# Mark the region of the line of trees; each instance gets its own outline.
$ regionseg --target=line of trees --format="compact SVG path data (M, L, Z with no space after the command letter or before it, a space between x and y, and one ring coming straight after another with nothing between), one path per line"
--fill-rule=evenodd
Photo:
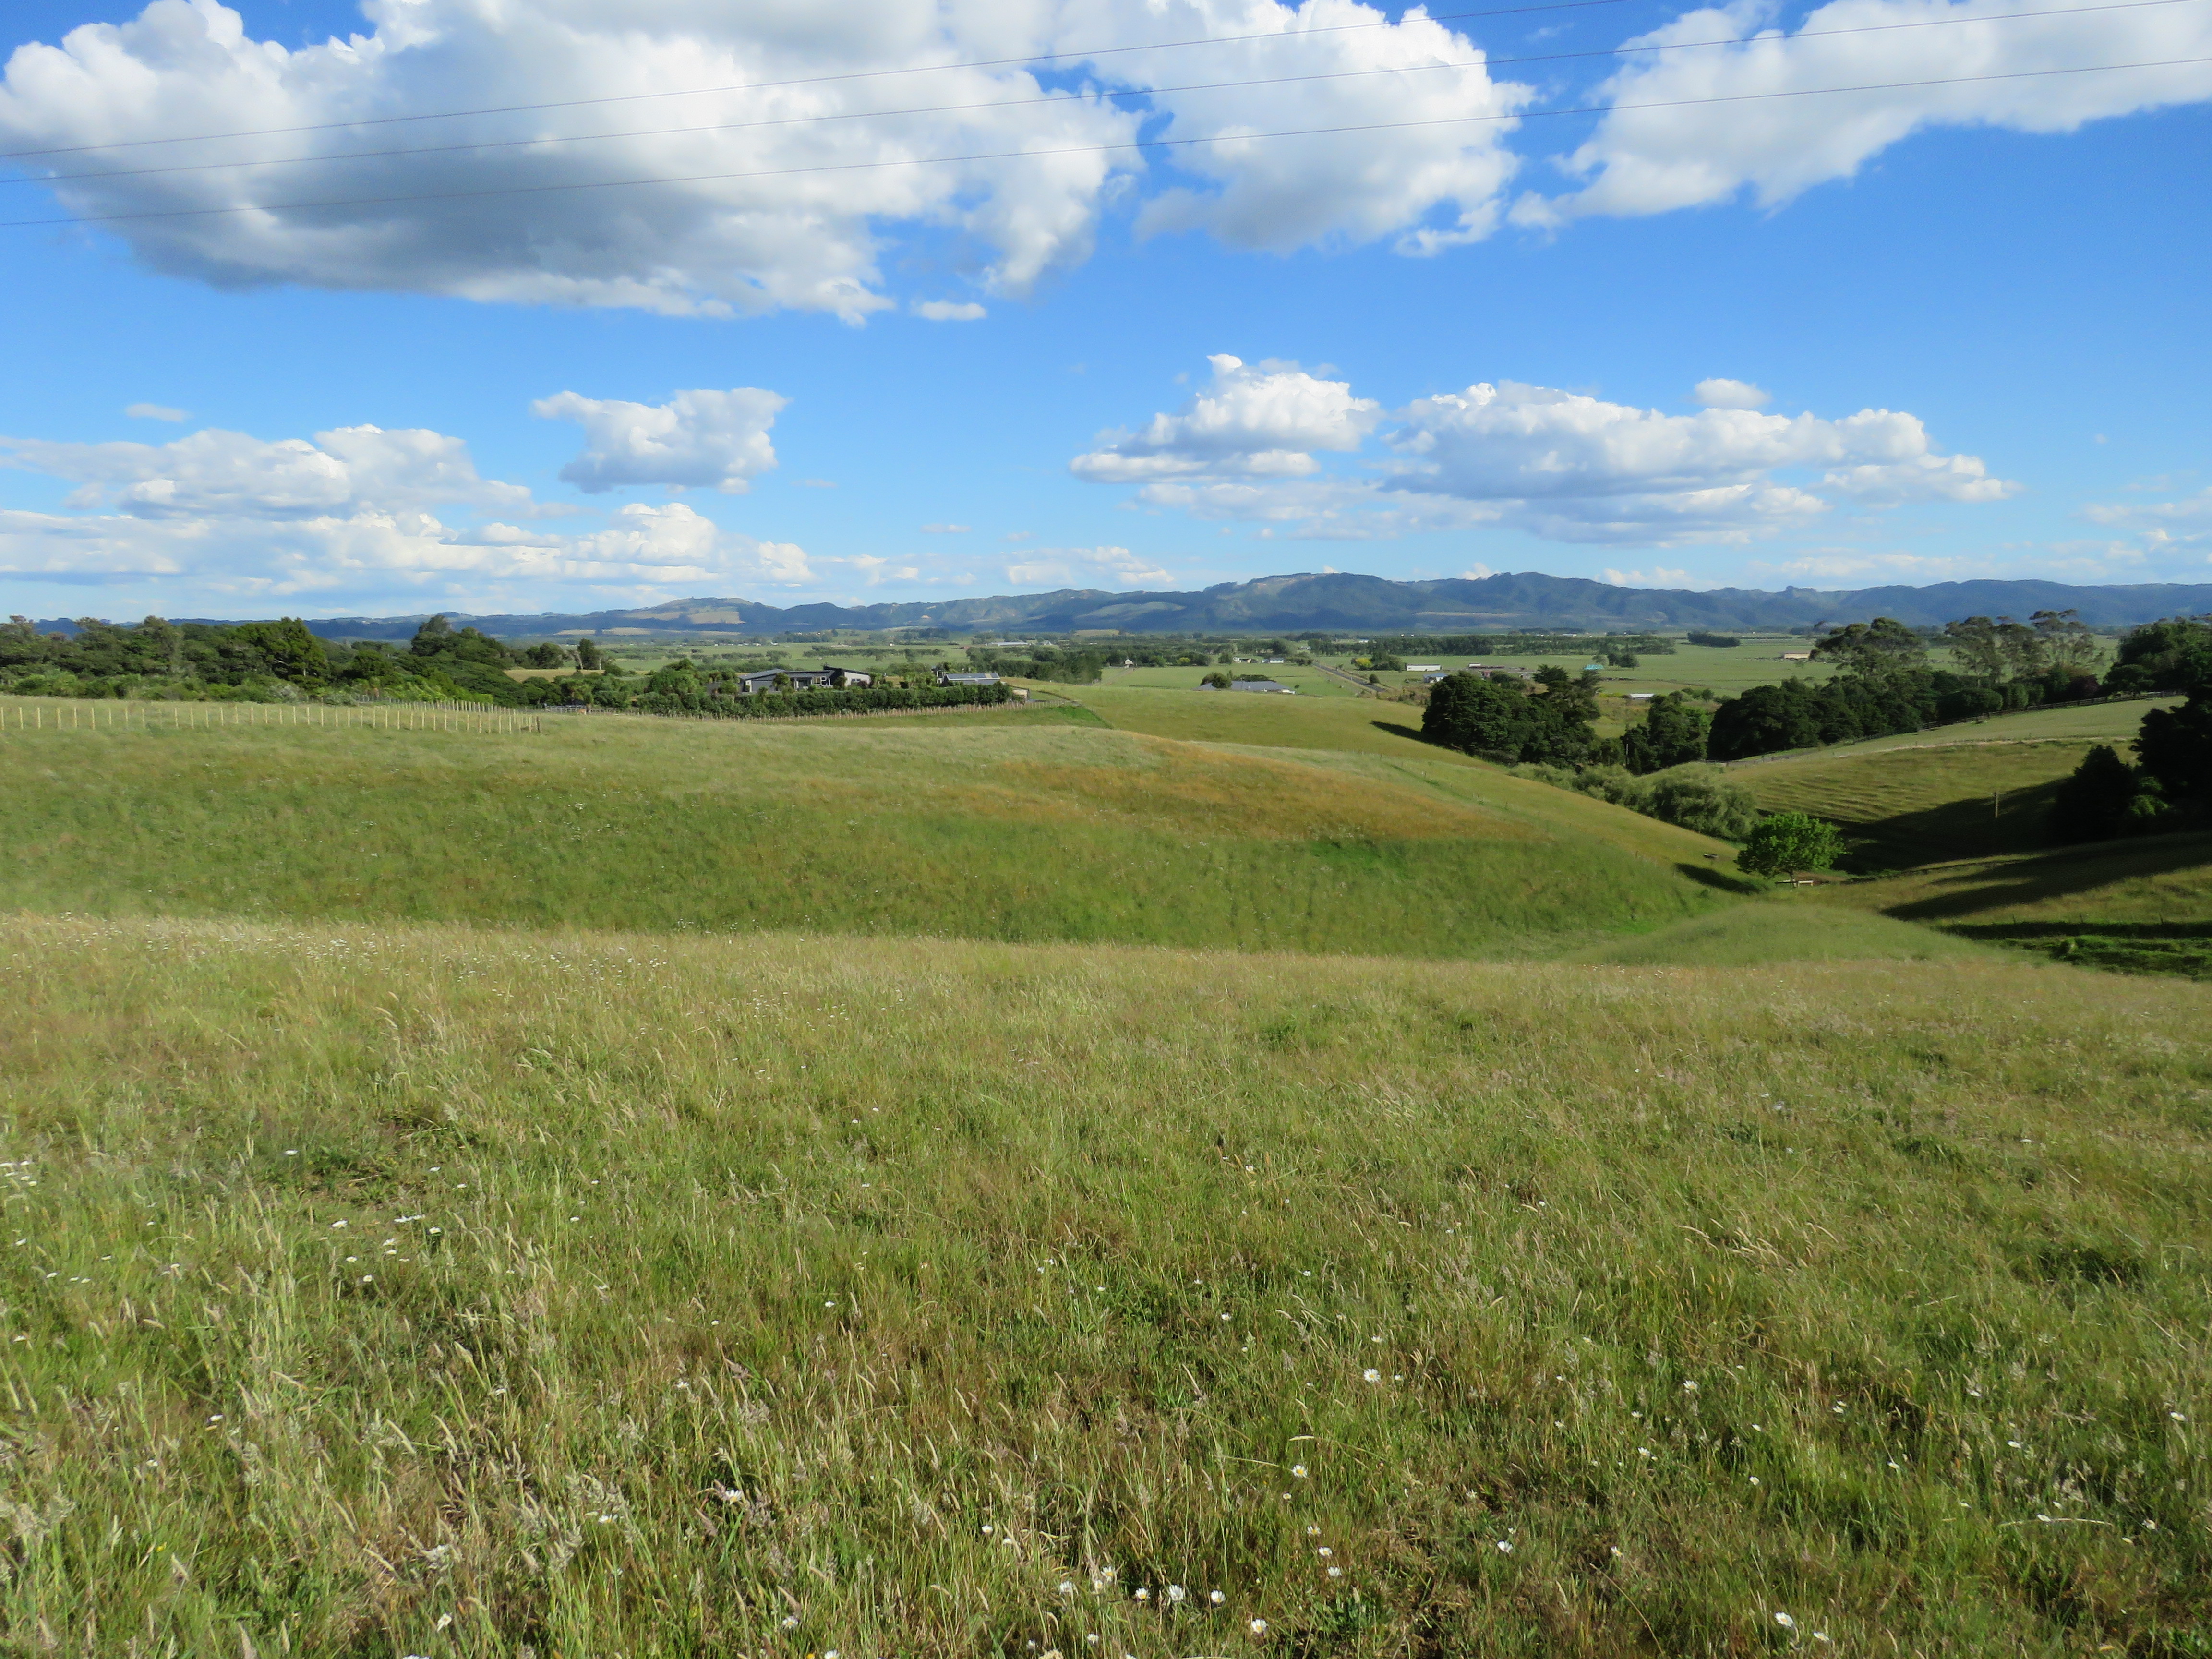
M568 647L549 642L518 648L437 616L425 621L404 651L378 641L337 642L323 640L296 617L233 624L174 623L155 617L129 625L82 618L74 635L39 632L28 619L17 616L0 629L0 689L20 694L105 698L277 701L319 696L490 702L512 706L554 700L539 682L519 683L507 676L510 666L610 668L591 639Z
M1550 655L1578 656L1585 662L1621 656L1675 654L1674 642L1662 636L1648 635L1501 634L1487 635L1386 636L1368 641L1370 656L1389 655L1401 657Z

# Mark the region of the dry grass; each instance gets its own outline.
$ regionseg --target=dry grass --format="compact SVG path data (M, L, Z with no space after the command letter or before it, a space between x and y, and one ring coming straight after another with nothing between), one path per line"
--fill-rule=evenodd
M2204 988L1978 960L1713 969L1480 966L770 936L738 940L20 918L0 924L4 1328L5 1638L12 1650L101 1654L1075 1655L1281 1655L2203 1654L2212 1639L2204 1420L2212 1076Z

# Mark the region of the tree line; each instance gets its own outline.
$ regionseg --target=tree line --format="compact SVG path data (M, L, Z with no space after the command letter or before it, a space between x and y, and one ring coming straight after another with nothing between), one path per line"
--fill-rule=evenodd
M2051 825L2060 838L2079 840L2161 826L2212 801L2212 617L2170 619L2130 629L2100 674L2104 645L2071 611L2039 611L2027 623L1975 617L1949 623L1934 635L1887 617L1828 631L1811 653L1842 671L1826 684L1796 681L1753 688L1711 703L1676 692L1652 699L1644 719L1616 741L1595 736L1596 675L1546 667L1528 684L1455 673L1432 688L1422 727L1430 740L1504 764L1529 767L1551 781L1717 835L1740 840L1752 819L1747 799L1710 776L1688 791L1638 781L1677 769L1900 732L2035 705L2157 691L2186 693L2183 708L2147 711L2131 765L2109 747L2096 750L2061 793ZM1949 647L1952 667L1931 667L1929 649L1936 640Z

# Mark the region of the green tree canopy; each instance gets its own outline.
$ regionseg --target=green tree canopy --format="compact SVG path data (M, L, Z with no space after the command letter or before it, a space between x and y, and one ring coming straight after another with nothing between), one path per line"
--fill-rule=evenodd
M1815 644L1811 655L1816 659L1832 662L1849 672L1870 679L1882 679L1925 664L1926 644L1912 629L1893 618L1877 617L1869 623L1852 623L1827 634Z
M1738 854L1737 866L1747 872L1776 879L1800 872L1829 869L1844 850L1841 835L1833 823L1802 812L1784 811L1771 814L1753 829Z

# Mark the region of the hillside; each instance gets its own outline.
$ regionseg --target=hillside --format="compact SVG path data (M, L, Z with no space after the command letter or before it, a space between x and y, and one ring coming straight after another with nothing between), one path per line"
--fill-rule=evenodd
M2212 610L2212 586L2163 584L2075 586L2037 580L1982 580L1856 590L1646 589L1529 572L1467 579L1407 581L1330 572L1278 575L1188 592L1061 590L1046 593L858 605L814 604L781 607L734 597L686 599L650 607L571 614L453 616L456 621L510 639L568 634L750 635L842 629L936 629L957 633L1019 630L1062 634L1087 629L1143 633L1473 633L1560 629L1593 631L1700 629L1806 632L1819 624L1889 616L1914 625L1934 625L1973 614L2028 616L2036 611L2075 609L2093 627L2122 626ZM407 639L422 617L339 617L317 622L316 630L335 638Z
M1853 846L1844 867L1865 871L1893 870L1948 860L2032 852L2050 846L2046 817L2057 787L2096 743L2128 748L2147 708L2172 700L2158 699L2031 710L1978 721L1733 764L1727 771L1765 811L1796 810L1823 817L1847 830Z
M1940 864L1871 882L1850 884L1824 891L1821 898L1937 927L1962 939L2005 945L2097 967L2212 978L2212 834L2196 832Z
M1344 733L1453 778L1448 789L1410 773L1376 775L1347 789L1340 773L1287 750L1229 750L1068 721L1080 708L922 720L708 723L548 718L542 733L498 736L310 728L1 732L0 903L11 908L99 914L473 921L535 927L729 931L779 927L872 936L1109 940L1244 950L1384 952L1435 957L1528 955L1697 915L1732 896L1703 856L1718 844L1358 726Z
M917 942L868 952L820 933L723 939L217 922L0 920L0 1090L13 1249L5 1259L11 1568L0 1589L5 1626L108 1652L994 1654L1286 1655L2191 1654L2212 1639L2207 1468L2206 990L1984 960L1719 969L1473 965Z

